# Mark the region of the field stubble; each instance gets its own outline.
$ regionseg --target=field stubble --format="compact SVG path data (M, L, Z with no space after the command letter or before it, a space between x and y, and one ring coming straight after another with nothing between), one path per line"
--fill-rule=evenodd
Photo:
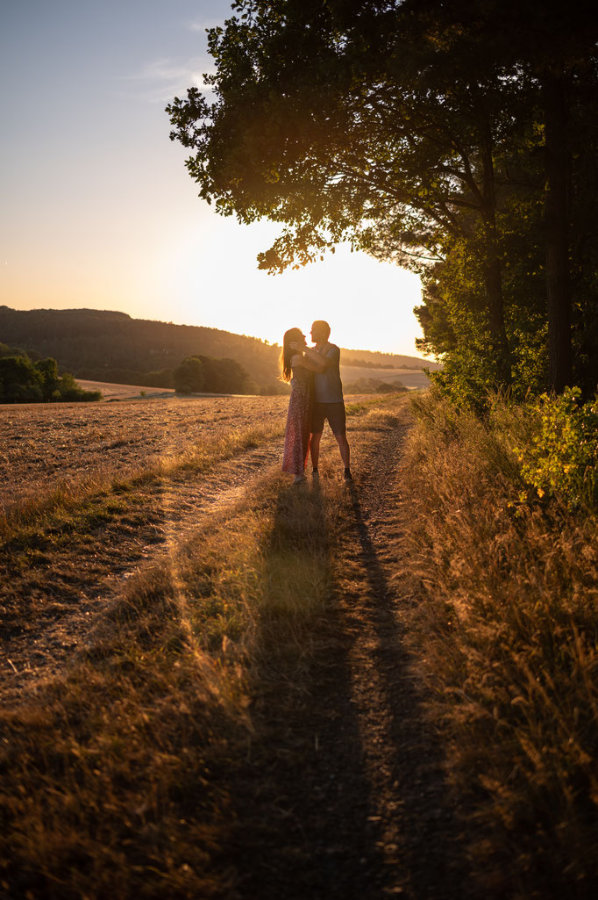
M80 404L38 404L3 406L0 421L0 510L10 511L54 490L76 492L78 487L88 483L100 485L119 477L126 479L133 473L141 472L180 456L182 452L204 442L257 426L279 426L288 402L284 397L207 398L124 401L118 403Z
M231 504L243 494L248 480L279 456L275 438L281 433L283 408L277 398L258 405L255 398L212 401L178 401L59 407L20 407L11 411L11 422L4 422L4 438L15 424L21 424L6 452L16 482L0 519L1 624L5 655L0 680L14 696L40 677L59 671L97 615L117 595L122 582L140 567L166 555L219 506ZM46 464L51 478L41 479Z

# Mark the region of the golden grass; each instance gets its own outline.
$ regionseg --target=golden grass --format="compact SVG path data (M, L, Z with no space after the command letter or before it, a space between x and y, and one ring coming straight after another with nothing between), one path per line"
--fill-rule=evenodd
M435 695L432 712L450 738L449 768L457 786L470 795L473 813L481 828L476 850L478 871L485 890L510 897L591 897L598 886L598 620L598 538L596 520L574 516L556 504L528 505L512 446L525 440L528 426L517 409L498 403L488 425L430 395L418 398L414 406L419 423L410 435L403 477L404 559L423 601L414 609L411 621L422 670Z

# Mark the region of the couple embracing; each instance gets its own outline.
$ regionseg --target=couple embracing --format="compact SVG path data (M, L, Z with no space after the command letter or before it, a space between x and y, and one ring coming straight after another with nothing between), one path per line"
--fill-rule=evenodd
M346 415L339 369L340 349L329 341L330 327L326 321L318 320L313 323L311 330L312 348L307 348L305 336L299 328L293 328L284 333L281 363L283 380L291 383L291 389L284 446L282 470L294 475L294 484L306 481L305 470L308 453L311 457L314 478L318 478L318 467L320 443L325 421L328 421L337 441L344 468L344 480L352 480L350 468L350 451L346 435Z

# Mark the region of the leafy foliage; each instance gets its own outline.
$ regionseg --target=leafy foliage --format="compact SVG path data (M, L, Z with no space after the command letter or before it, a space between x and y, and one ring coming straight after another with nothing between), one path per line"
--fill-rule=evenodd
M511 386L518 396L575 381L588 393L598 380L596 242L587 239L594 228L584 185L596 182L594 97L598 79L595 47L597 34L593 5L584 0L572 10L564 1L540 7L531 0L490 0L484 4L415 0L308 0L240 0L233 4L234 16L208 34L216 71L206 79L210 95L191 87L185 99L175 98L168 108L175 138L192 152L186 164L204 199L245 223L264 217L282 224L280 238L259 256L259 266L273 273L315 261L341 241L420 272L427 292L419 314L426 336L420 346L447 363L442 385L460 401L482 403L486 389ZM570 346L576 351L571 371Z
M203 356L192 356L184 359L175 369L173 373L173 381L176 391L186 394L204 391L218 393L249 393L254 391L255 386L249 379L248 374L240 364L232 359L214 359Z
M70 373L59 374L57 361L49 357L33 363L26 355L9 357L0 357L0 403L67 401L88 401L101 399L100 392L83 391Z
M176 392L186 394L203 391L205 383L205 375L202 361L197 357L188 357L182 361L173 373L173 381Z
M567 390L559 397L541 396L531 405L530 411L534 418L535 429L531 442L518 452L522 473L528 483L534 487L540 497L549 494L559 497L570 506L576 507L580 506L598 508L598 398L583 404L581 400L581 391L577 388Z

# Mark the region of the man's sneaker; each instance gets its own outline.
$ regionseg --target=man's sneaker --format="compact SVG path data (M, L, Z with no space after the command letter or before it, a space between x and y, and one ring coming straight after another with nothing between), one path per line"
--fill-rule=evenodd
M344 473L344 480L347 481L352 481L353 479L350 469L351 468L345 468Z
M319 481L319 472L317 468L314 468L312 471L312 479L317 481L318 479Z

